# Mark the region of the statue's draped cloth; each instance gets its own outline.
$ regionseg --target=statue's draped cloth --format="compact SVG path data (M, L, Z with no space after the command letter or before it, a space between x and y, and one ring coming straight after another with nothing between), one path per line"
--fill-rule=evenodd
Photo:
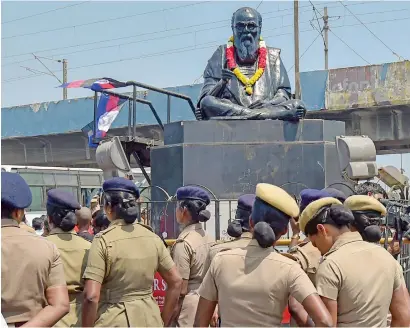
M267 59L266 68L263 74L253 87L253 95L247 95L244 85L235 77L231 79L228 85L231 91L241 103L237 104L247 108L252 103L259 100L266 101L283 96L286 100L290 99L290 95L291 89L289 79L285 68L280 57L280 49L267 47ZM198 109L200 102L222 78L222 69L227 69L226 49L226 45L220 45L209 60L203 75L204 81L198 101ZM257 68L258 60L253 65L247 66L240 66L241 72L248 78L252 77ZM231 93L226 90L223 94L222 99L227 99L233 103L237 103Z

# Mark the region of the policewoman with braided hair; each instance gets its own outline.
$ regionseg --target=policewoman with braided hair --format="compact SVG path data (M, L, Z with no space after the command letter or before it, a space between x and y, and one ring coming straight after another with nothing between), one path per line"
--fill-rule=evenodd
M96 235L93 240L84 276L85 282L82 322L85 327L99 326L134 327L151 327L168 326L179 296L182 281L168 251L159 237L146 227L136 222L139 211L138 203L139 191L133 182L127 179L117 177L105 181L103 185L103 201L104 211L110 223L109 227ZM158 271L167 283L168 287L162 314L152 294L154 275Z
M54 327L81 327L81 317L82 295L84 287L82 276L83 275L91 243L78 235L74 230L77 220L75 211L81 208L81 206L72 194L60 189L53 189L48 191L47 206L47 212L50 230L50 234L45 238L56 245L61 255L61 259L63 263L65 276L69 295L70 305L70 312L58 322Z
M296 262L282 255L273 248L274 244L282 235L286 233L290 218L299 216L299 208L292 196L279 187L263 183L257 185L255 200L250 218L250 227L253 237L248 246L220 252L215 256L199 290L200 298L195 320L195 327L203 327L207 326L217 303L220 311L222 320L221 327L256 327L281 327L282 315L290 295L303 305L317 326L327 327L331 325L331 316L317 294L316 290L309 278Z
M410 298L404 281L402 269L397 261L383 248L363 240L359 232L350 232L350 227L355 221L353 213L338 200L334 198L323 198L309 204L302 213L299 221L301 230L308 236L314 246L318 248L322 255L322 260L316 274L316 287L319 294L333 318L333 325L345 327L386 327L387 316L389 309L392 315L391 326L408 327L410 323Z
M202 188L194 186L186 186L178 189L176 193L177 202L176 215L177 223L181 226L182 230L171 250L172 257L182 277L183 281L178 304L174 312L174 323L179 327L192 327L194 322L195 314L199 298L197 291L209 267L209 260L208 256L210 248L214 243L214 239L207 234L203 228L201 222L207 222L210 218L210 213L205 209L210 203L209 194Z

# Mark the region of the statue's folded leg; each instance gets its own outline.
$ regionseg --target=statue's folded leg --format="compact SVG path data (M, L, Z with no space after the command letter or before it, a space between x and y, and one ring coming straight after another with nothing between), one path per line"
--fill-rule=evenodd
M245 107L235 104L230 101L226 99L220 99L213 96L208 95L203 98L200 103L200 107L202 111L205 115L204 116L208 118L215 117L243 116L245 116L252 113L252 111Z
M304 117L305 112L305 108L298 108L299 106L290 101L282 105L272 106L259 109L251 109L238 105L234 104L228 100L224 99L220 99L212 96L205 96L200 103L201 109L207 118L216 117L243 117L243 119L256 120L274 119L296 121Z

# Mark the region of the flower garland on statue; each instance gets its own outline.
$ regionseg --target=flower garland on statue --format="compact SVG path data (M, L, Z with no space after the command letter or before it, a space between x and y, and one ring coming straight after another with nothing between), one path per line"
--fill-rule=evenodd
M236 63L235 58L234 38L231 36L228 42L226 50L227 65L229 69L233 72L239 81L245 86L245 90L249 96L253 94L253 88L254 84L258 81L263 74L266 67L267 55L267 50L266 45L261 36L259 40L258 59L258 68L254 75L249 79L241 72Z

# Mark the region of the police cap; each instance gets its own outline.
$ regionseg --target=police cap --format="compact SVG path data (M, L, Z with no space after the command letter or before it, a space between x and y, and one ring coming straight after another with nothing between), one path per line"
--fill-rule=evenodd
M263 183L259 183L256 187L256 197L255 201L261 200L270 206L282 212L290 217L297 217L299 214L299 209L293 197L289 195L286 191L281 188L274 185Z
M304 209L311 203L319 199L327 197L332 197L329 193L323 190L311 189L305 189L300 192L300 200L301 198L300 205L300 210L302 213Z
M115 191L125 192L133 194L137 199L139 198L140 194L139 190L134 183L130 180L120 177L115 177L105 181L103 185L103 190L104 192Z
M68 210L73 211L77 210L81 208L81 206L76 199L73 194L63 190L59 189L52 189L48 191L47 196L48 196L47 201L47 207L57 207L59 208Z
M18 209L24 209L30 206L32 202L32 194L30 188L26 182L19 174L15 173L5 172L1 172L1 200L2 204Z
M354 195L349 197L345 200L344 205L348 208L353 212L359 212L372 211L377 212L381 214L381 216L385 216L386 214L386 209L383 205L383 204L373 197L365 195Z
M320 199L319 199L310 203L303 211L300 216L299 221L299 226L302 232L305 233L305 229L307 224L314 218L321 208L335 204L339 205L343 205L340 201L335 198L329 197L325 197Z
M244 195L243 195L238 198L238 203L237 208L245 211L250 212L252 211L252 207L256 196L253 194L246 194Z
M208 192L201 188L197 186L186 186L178 188L176 195L178 201L185 200L199 200L203 202L207 205L211 204L210 203L210 198Z
M345 193L337 189L333 188L324 188L326 189L321 189L326 192L332 197L337 199L341 202L342 202L343 204L347 197L346 197Z

